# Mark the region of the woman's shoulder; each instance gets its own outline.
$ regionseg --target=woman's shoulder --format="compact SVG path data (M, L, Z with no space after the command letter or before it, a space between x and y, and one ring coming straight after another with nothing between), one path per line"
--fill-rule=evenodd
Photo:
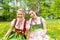
M13 19L11 22L11 26L14 26L14 23L16 19Z
M14 21L18 19L14 19L10 22L12 23L16 22Z
M43 21L41 22L45 22L45 20L42 16L38 17L41 18L39 19Z
M28 21L30 22L32 19L31 17Z
M28 19L31 20L32 20L32 18Z
M45 19L41 16L37 17L40 19Z
M42 16L38 16L38 18L44 18Z
M15 19L11 20L13 21L17 20Z

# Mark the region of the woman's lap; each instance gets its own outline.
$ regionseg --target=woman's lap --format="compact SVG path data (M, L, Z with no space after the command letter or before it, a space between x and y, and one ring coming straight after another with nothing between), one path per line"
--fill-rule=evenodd
M48 34L47 36L46 34L44 38L40 35L42 35L42 31L44 30L41 29L40 29L33 31L30 35L30 40L43 40L41 39L48 40L49 38Z
M25 40L25 35L23 33L22 35L15 32L12 32L8 37L7 39L10 40Z

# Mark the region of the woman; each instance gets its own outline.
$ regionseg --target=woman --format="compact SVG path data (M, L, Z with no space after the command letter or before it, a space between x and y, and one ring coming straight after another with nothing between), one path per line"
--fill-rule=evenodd
M31 30L30 39L28 40L40 40L45 39L43 40L48 40L48 36L46 34L46 24L44 18L40 17L38 17L34 9L33 8L29 10L29 14L31 18L30 17L29 23L31 26Z
M9 39L14 40L25 40L25 36L23 35L26 35L28 40L28 35L29 29L30 28L27 22L24 17L25 15L24 10L22 9L18 9L17 12L17 18L13 19L12 23L11 21L11 26L7 33L6 34L3 38L3 40L4 40L4 38L8 37L8 40L11 40ZM15 32L12 32L13 29L15 29Z

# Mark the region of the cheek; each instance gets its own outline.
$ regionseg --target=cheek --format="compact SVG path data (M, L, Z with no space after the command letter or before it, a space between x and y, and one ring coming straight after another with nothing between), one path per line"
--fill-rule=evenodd
M17 14L17 16L21 16L19 15Z
M22 17L22 15L17 15L17 17Z
M32 14L29 16L33 17L35 15Z
M21 17L24 17L24 15L21 15Z
M33 14L30 15L33 16Z

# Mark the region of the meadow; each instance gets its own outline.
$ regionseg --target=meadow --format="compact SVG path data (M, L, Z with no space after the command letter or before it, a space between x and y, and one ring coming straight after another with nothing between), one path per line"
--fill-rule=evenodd
M47 30L47 34L52 38L54 39L52 40L60 40L60 20L46 20ZM3 37L8 30L10 26L10 22L0 22L0 39Z

